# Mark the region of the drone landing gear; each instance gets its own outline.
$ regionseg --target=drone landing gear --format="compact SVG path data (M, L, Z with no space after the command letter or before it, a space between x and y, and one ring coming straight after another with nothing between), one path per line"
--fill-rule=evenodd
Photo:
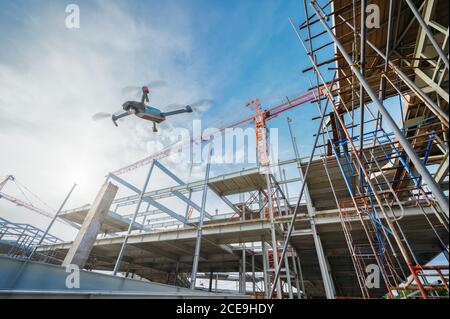
M156 125L155 121L154 123L153 121L153 132L158 132Z

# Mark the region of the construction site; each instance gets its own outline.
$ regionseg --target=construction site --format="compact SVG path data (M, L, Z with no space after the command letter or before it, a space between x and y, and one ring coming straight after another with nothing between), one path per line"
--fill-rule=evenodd
M449 270L448 141L449 117L448 0L333 0L327 1L301 0L304 21L285 20L292 26L292 36L298 43L298 59L308 60L309 66L298 75L311 79L303 94L267 108L257 97L250 96L246 105L253 115L226 124L217 130L250 126L255 130L257 165L243 169L238 166L220 174L211 175L213 145L208 136L195 137L181 144L168 145L156 153L109 173L89 205L65 208L71 190L55 215L7 193L8 185L15 183L14 175L7 175L0 182L0 199L47 217L50 226L44 229L0 218L0 298L212 298L313 299L317 298L448 299ZM187 181L175 173L164 160L175 152L199 143L208 153L201 179ZM282 118L290 137L279 144L296 156L285 160L274 159L268 137L271 119ZM56 221L70 225L78 232L72 241L61 240L51 231ZM80 269L80 289L67 287L67 268L74 265ZM317 110L314 118L289 118L291 110L308 107ZM149 188L149 181L156 172L173 182L170 186ZM300 137L314 141L308 157L300 156L298 141ZM302 121L312 121L316 131L313 136L303 136ZM127 176L139 169L140 182L136 185ZM207 204L211 195L227 209ZM168 203L181 202L184 209L172 208Z

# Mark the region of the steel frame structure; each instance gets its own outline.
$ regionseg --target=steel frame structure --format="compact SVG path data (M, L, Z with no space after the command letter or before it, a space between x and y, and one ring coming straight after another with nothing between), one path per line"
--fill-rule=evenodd
M29 224L19 223L15 223L0 217L0 242L4 243L6 247L8 247L7 251L5 251L5 255L17 258L24 258L28 259L33 254L35 247L40 245L58 243L62 242L61 239L45 232L40 229ZM45 259L49 257L44 254Z
M116 213L118 208L132 205L136 208L132 215L123 215L129 217L131 221L114 267L114 274L119 273L121 261L125 251L128 237L132 232L131 225L135 224L137 216L142 217L149 222L153 215L163 213L169 216L157 220L162 227L171 225L194 226L197 230L197 242L194 253L194 258L190 282L191 289L196 288L196 283L200 253L200 245L202 238L202 232L203 218L207 218L212 221L229 220L237 216L244 221L247 215L246 208L257 206L257 214L259 218L269 220L271 224L271 239L261 238L260 252L263 258L263 267L262 271L266 297L269 297L269 287L273 284L274 276L277 270L277 266L280 259L277 255L277 251L281 248L277 239L277 233L283 232L283 225L274 224L274 216L291 215L291 210L289 201L283 189L288 183L299 182L301 178L277 181L273 175L266 173L266 184L264 189L249 193L249 197L240 204L234 204L225 196L217 194L235 213L212 215L206 212L206 200L208 188L208 183L212 180L209 176L210 165L208 160L205 177L202 181L186 184L157 160L153 160L148 171L143 188L139 189L114 173L110 173L107 178L135 192L137 196L117 198L114 202ZM284 293L293 298L294 291L292 287L292 281L296 280L296 287L304 286L299 258L291 247L291 253L283 256L283 261L291 266L284 268L285 276L284 282L278 281L278 298L282 298ZM167 198L172 196L182 199L188 207L192 207L200 213L200 218L185 218L156 201L154 194L158 193L157 198ZM157 167L174 180L180 185L163 192L159 191L151 192L146 192L147 186L153 172L153 167ZM246 254L254 255L255 247L249 249L241 246L242 253L241 261L239 287L241 293L246 293L244 288L246 283ZM202 191L202 200L200 206L183 194L187 193L191 194L196 191ZM304 290L297 289L297 296L302 299L306 294ZM291 164L299 159L278 163L278 167ZM147 202L149 206L144 211L140 210L142 202ZM233 247L222 247L231 253L233 252ZM140 231L150 231L152 229L144 226ZM251 269L255 269L255 263L252 259ZM150 205L157 210L149 210ZM244 200L245 192L240 194ZM154 226L158 224L149 224ZM253 292L256 292L256 286Z

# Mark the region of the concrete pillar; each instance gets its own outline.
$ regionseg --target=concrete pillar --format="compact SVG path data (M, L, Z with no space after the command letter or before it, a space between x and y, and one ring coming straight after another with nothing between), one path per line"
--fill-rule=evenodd
M102 186L87 214L82 226L79 231L62 264L64 266L72 264L78 265L81 269L85 265L101 227L105 217L107 216L110 207L115 197L118 190L117 186L109 182Z

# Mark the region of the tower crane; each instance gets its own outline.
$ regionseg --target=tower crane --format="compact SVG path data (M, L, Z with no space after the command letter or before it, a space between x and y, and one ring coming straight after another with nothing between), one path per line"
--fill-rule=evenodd
M1 191L7 183L9 181L15 181L15 177L12 175L7 175L7 177L1 182L0 183L0 199L4 199L8 201L17 205L28 209L50 218L53 218L53 214L50 213L39 208L35 206L30 203L25 202L19 199L5 193Z

